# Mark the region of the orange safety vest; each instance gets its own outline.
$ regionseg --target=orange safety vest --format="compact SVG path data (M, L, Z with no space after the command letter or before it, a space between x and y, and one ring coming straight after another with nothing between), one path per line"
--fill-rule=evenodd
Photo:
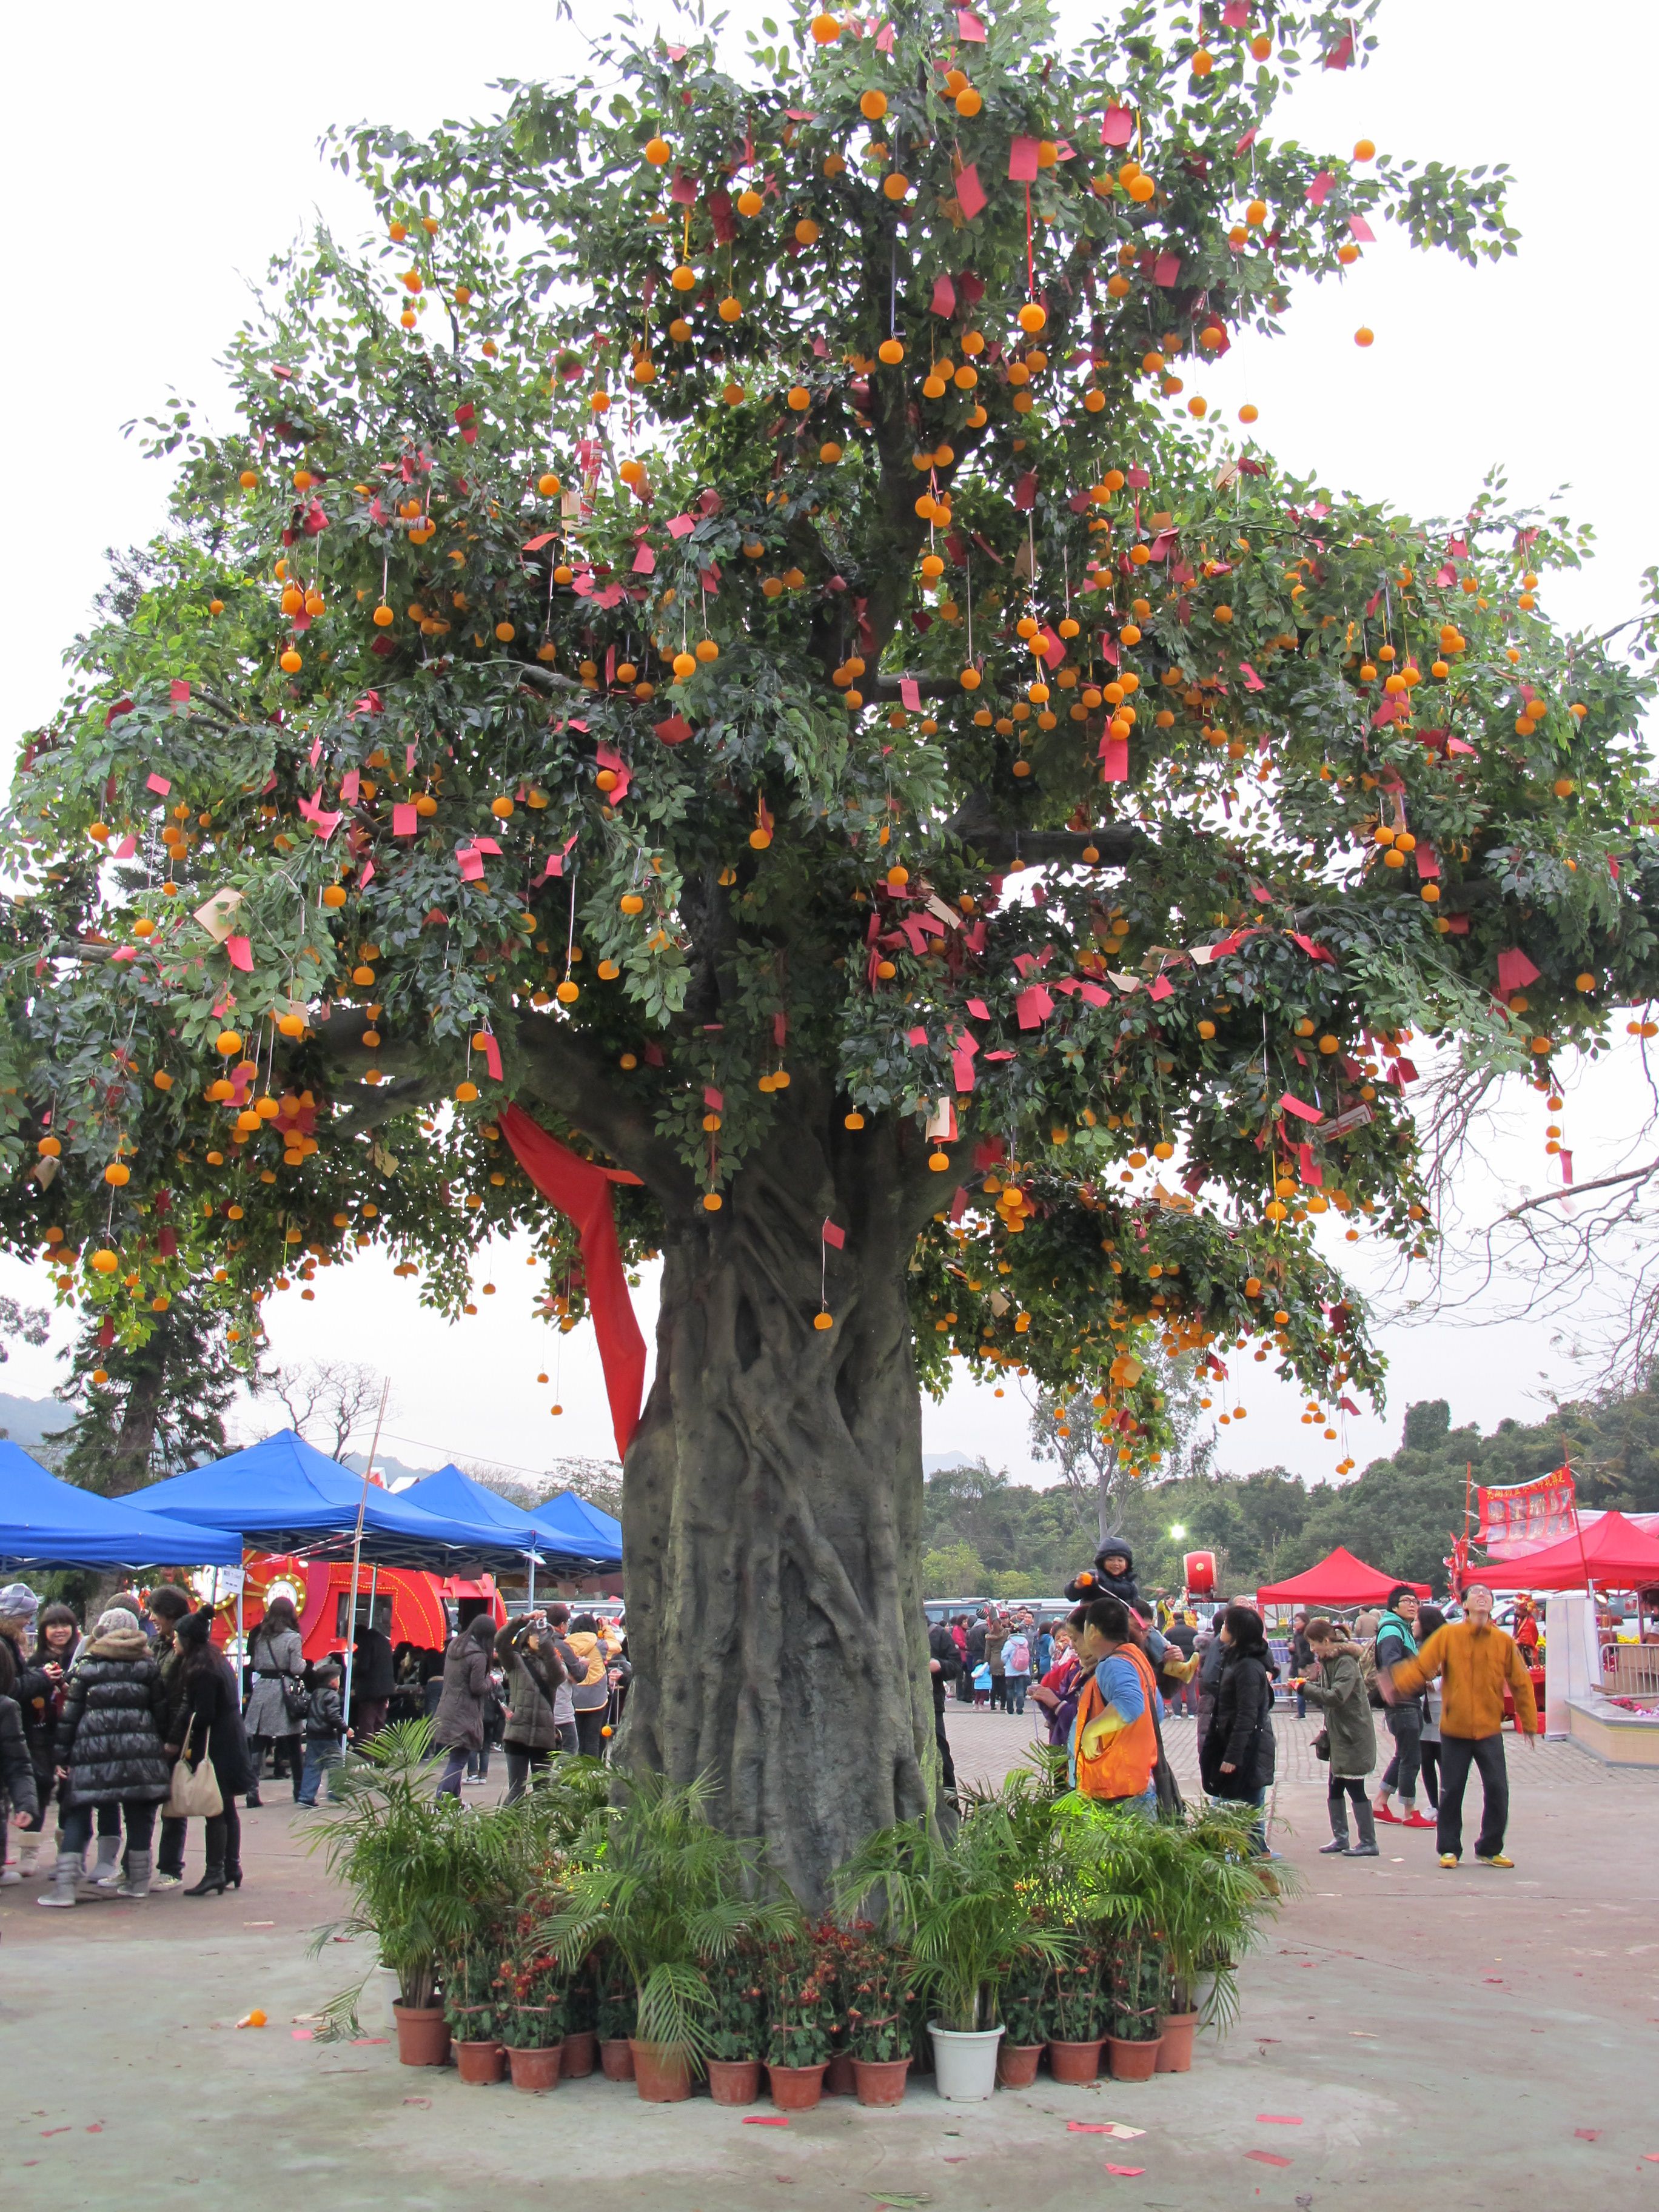
M1086 1727L1106 1709L1106 1702L1092 1669L1079 1699L1074 1735L1076 1785L1080 1793L1098 1799L1141 1797L1151 1784L1158 1753L1153 1699L1157 1690L1151 1665L1136 1646L1125 1643L1115 1656L1128 1657L1140 1678L1146 1702L1141 1716L1105 1740L1098 1753L1086 1755L1082 1747Z

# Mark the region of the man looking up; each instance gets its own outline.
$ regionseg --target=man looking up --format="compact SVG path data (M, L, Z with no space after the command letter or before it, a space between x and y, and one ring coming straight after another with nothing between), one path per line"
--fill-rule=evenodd
M1502 1735L1504 1684L1507 1681L1513 1694L1518 1729L1534 1749L1541 1729L1529 1674L1513 1639L1492 1624L1492 1596L1488 1587L1475 1583L1464 1594L1465 1620L1439 1628L1416 1653L1385 1673L1379 1665L1377 1680L1390 1707L1417 1694L1427 1681L1438 1678L1442 1685L1440 1796L1437 1837L1441 1867L1454 1869L1461 1861L1462 1802L1471 1763L1480 1767L1483 1784L1483 1819L1475 1847L1476 1863L1506 1869L1515 1863L1503 1850L1509 1808L1508 1778Z

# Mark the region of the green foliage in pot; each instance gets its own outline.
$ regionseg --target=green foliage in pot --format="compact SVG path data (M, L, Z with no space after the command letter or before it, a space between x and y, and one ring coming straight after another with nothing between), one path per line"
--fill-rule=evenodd
M1001 1990L1017 1964L1031 1954L1057 1963L1076 1948L1073 1938L1046 1917L1042 1884L1031 1877L1025 1800L1018 1794L981 1800L948 1843L921 1821L896 1824L871 1837L836 1877L832 1888L839 1914L848 1919L874 1901L884 1936L908 1948L919 1978L936 1997L938 2025L957 2033L988 2029L999 2025Z
M1053 1969L1047 2011L1047 2039L1088 2043L1103 2036L1107 2032L1108 2000L1103 1980L1103 1957L1096 1947L1085 1944L1079 1947L1069 1959L1058 1962Z
M769 2065L799 2068L827 2063L833 2048L835 1961L816 1931L801 1927L779 1936L766 1946L764 1981L767 2009L766 2060Z
M1002 1989L1001 2007L1006 2043L1012 2047L1030 2047L1048 2040L1051 1977L1056 1970L1047 1958L1035 1953L1020 1952L1014 1959Z
M861 1923L846 1933L837 1960L841 2015L845 2024L847 2046L854 2058L868 2062L895 2062L911 2055L908 2009L916 1973L908 1955L868 1923Z
M1161 2033L1161 2019L1167 1993L1168 1955L1162 1943L1151 1933L1140 1932L1113 1937L1106 1954L1107 2033L1123 2040L1153 2041Z
M550 1911L556 1909L562 1895L550 1885L527 1899L514 1918L508 1947L496 1976L496 1990L502 2007L501 2037L510 2049L547 2049L562 2043L568 2028L568 1976L545 1940L544 1929Z
M501 1929L497 1941L467 1942L446 1956L441 1971L445 2019L456 2041L502 2041L503 1997L497 1983L509 1937L507 1929Z
M640 2040L680 2048L696 2062L706 2053L713 1997L703 1961L726 1954L743 1937L780 1932L798 1922L799 1910L773 1878L763 1845L728 1835L708 1819L714 1786L706 1777L678 1787L659 1774L614 1775L615 1799L592 1810L573 1843L566 1871L564 1903L547 1918L543 1934L567 1972L573 1972L601 1942L626 1969L637 2006L632 2032ZM602 1983L601 2030L605 2027Z
M723 1954L705 1957L700 1963L709 1989L712 2008L708 2020L704 2052L705 2058L729 2062L757 2061L762 2057L765 2031L764 1958L757 1944L742 1939Z

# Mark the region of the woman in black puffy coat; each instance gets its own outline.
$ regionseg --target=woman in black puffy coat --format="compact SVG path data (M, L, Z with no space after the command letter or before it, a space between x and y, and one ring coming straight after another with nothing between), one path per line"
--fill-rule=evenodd
M70 1907L76 1904L76 1884L98 1805L118 1805L125 1823L128 1874L117 1893L140 1899L148 1894L152 1867L151 1839L157 1808L170 1792L171 1761L162 1739L168 1703L161 1675L136 1614L122 1607L105 1612L68 1676L55 1741L63 1839L52 1885L35 1901L43 1906Z
M1251 1607L1236 1605L1226 1607L1218 1635L1223 1654L1212 1720L1200 1753L1200 1775L1206 1792L1213 1798L1263 1807L1276 1772L1276 1742L1273 1728L1273 1683L1277 1670L1267 1648L1261 1616ZM1265 1824L1254 1824L1258 1849L1266 1855Z
M185 1657L178 1687L182 1695L181 1741L175 1749L193 1772L204 1756L212 1765L222 1796L222 1811L204 1821L206 1869L200 1881L184 1893L193 1897L222 1893L227 1886L240 1888L240 1814L234 1800L251 1787L252 1772L237 1680L228 1660L211 1639L212 1610L206 1607L179 1622L175 1636Z

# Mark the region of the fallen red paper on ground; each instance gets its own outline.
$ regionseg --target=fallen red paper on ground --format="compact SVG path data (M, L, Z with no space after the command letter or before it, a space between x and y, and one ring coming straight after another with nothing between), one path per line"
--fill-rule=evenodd
M1116 2165L1107 2162L1104 2166L1105 2171L1113 2175L1127 2177L1133 2177L1142 2175L1146 2170L1140 2167L1132 2167Z
M1575 2130L1575 2136L1577 2139L1590 2142L1598 2141L1602 2130L1597 2129L1588 2129L1581 2128Z
M1277 2167L1287 2167L1292 2163L1287 2157L1260 2149L1252 2149L1245 2153L1246 2158Z
M292 2039L298 2040L314 2039L314 2032L309 2028L296 2028L290 2031Z
M1261 2113L1255 2116L1259 2124L1296 2125L1304 2124L1303 2119L1298 2116L1275 2115Z
M410 2106L429 2109L433 2101L430 2098L422 2096L405 2096L402 2100L404 2106Z
M786 2128L789 2124L787 2118L783 2116L757 2115L746 2115L743 2120L742 2124L756 2124Z

